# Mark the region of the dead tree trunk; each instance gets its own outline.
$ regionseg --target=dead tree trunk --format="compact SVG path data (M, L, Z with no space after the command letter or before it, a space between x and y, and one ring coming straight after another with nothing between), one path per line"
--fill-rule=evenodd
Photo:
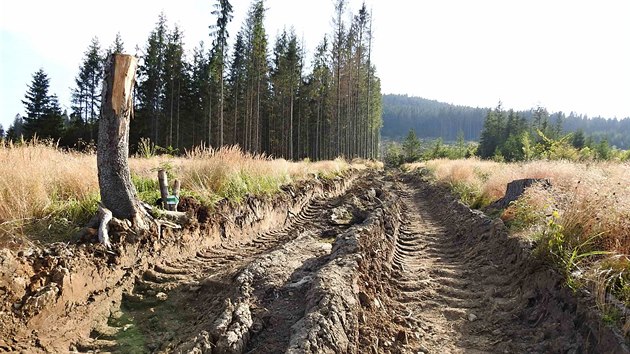
M135 79L137 60L133 55L111 54L105 68L100 121L98 137L97 161L100 192L102 202L105 208L110 210L115 218L131 220L135 227L146 228L145 218L146 212L140 203L134 186L131 180L128 162L129 142L129 128L133 107L132 95Z

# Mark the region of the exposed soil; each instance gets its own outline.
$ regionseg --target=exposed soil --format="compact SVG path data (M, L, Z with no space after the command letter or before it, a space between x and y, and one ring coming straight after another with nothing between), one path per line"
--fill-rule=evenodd
M135 235L122 232L113 239L118 248L110 254L97 244L53 245L44 250L0 251L0 351L49 352L209 353L615 353L627 352L627 340L605 325L589 300L568 290L558 274L531 254L529 244L509 237L502 223L465 207L443 191L415 177L378 172L354 173L334 181L314 181L285 189L280 195L265 199L250 198L238 206L222 203L212 211L189 199L184 206L195 216L182 232L165 231L162 235Z

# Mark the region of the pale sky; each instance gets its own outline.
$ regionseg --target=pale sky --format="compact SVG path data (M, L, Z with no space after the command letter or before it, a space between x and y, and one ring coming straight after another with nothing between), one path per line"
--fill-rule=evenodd
M382 93L408 94L457 104L486 107L495 106L500 99L506 108L527 109L541 104L551 111L575 112L604 117L630 117L630 1L624 0L518 0L366 0L367 6L373 9L375 39L372 57L382 82ZM208 26L216 21L210 13L214 0L180 0L130 1L112 0L105 2L70 0L0 0L0 123L7 129L17 113L24 114L22 100L35 71L43 67L51 79L51 92L57 94L63 107L70 109L70 92L81 61L92 37L97 36L104 47L108 47L119 30L128 51L134 55L136 44L143 48L160 12L164 11L170 24L178 23L184 31L186 48L190 51L202 39L209 47ZM334 6L332 0L267 0L266 27L271 47L276 34L284 27L293 27L306 44L309 63L314 47L326 33L330 33ZM236 15L229 28L232 39L240 28L250 4L250 0L232 0ZM353 14L360 8L361 0L350 0L350 8Z

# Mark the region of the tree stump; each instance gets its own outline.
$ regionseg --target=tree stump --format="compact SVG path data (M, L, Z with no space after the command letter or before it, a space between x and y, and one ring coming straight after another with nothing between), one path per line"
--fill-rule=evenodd
M156 227L158 236L161 233L162 227L181 228L180 224L186 224L190 219L186 214L173 211L164 211L160 213L162 219L157 219L150 215L151 206L144 203L138 198L136 190L132 182L128 163L129 153L129 133L130 121L133 110L133 92L137 63L137 59L131 55L111 54L108 59L105 69L98 137L97 158L98 175L101 200L99 207L100 220L99 235L99 241L107 247L111 248L107 224L111 221L123 225L127 225L118 221L125 219L131 221L131 226L137 230L151 230L152 225Z
M513 182L508 183L504 197L492 203L488 208L499 209L503 209L509 206L511 202L516 200L524 193L525 189L536 183L541 183L545 186L552 186L548 179L539 179L527 178L511 181Z
M128 163L129 147L129 131L130 121L133 110L133 92L137 60L133 55L111 54L106 65L102 96L101 112L98 136L97 161L100 192L101 199L105 208L109 209L115 218L131 220L135 227L146 228L145 216L146 212L137 196L137 192L131 180L130 171Z

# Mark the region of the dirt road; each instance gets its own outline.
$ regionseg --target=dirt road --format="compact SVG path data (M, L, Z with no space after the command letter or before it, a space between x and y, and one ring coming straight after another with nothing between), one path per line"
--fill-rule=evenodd
M50 301L50 308L64 308L67 314L55 314L62 319L96 303L92 317L81 311L91 324L89 330L68 329L61 340L51 340L48 334L33 329L39 317L23 310L41 290L27 292L0 321L14 330L4 330L0 349L60 352L63 348L76 352L175 353L601 353L627 352L625 340L603 324L587 299L579 298L564 286L560 277L530 254L528 244L508 237L502 224L463 206L442 190L413 177L374 172L361 174L354 182L331 192L315 194L316 189L288 190L293 204L275 202L269 209L251 207L249 213L260 214L245 226L214 226L205 220L187 231L207 238L216 233L217 240L186 254L187 245L178 251L160 252L152 261L112 262L109 277L116 281L104 282L104 296L61 304L63 296ZM124 277L112 278L118 268L125 269ZM10 256L4 255L3 265L12 264ZM17 261L28 264L34 256ZM51 274L48 286L57 284ZM61 281L58 292L67 293ZM264 214L277 216L270 222ZM270 227L253 227L266 222Z

